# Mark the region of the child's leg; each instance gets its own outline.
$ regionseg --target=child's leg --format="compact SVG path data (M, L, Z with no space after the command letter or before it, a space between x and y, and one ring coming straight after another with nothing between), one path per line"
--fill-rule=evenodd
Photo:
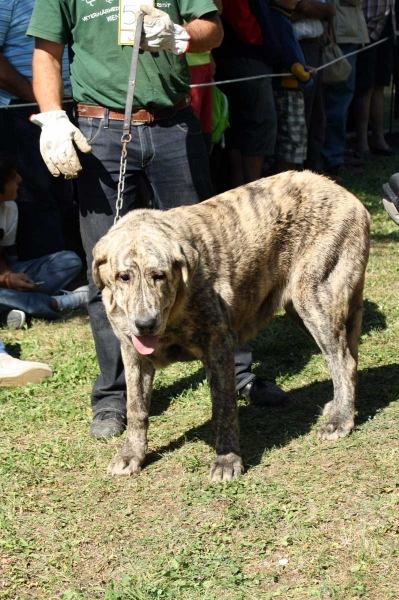
M22 272L29 276L35 282L45 282L40 285L40 292L49 296L56 294L62 289L79 274L82 268L82 263L77 254L71 251L63 251L27 261L9 260L9 265L12 270L16 272Z
M275 159L275 171L280 172L293 169L301 169L307 153L307 138L304 101L301 90L291 91L287 90L275 89L275 96L276 108L278 119L278 129Z

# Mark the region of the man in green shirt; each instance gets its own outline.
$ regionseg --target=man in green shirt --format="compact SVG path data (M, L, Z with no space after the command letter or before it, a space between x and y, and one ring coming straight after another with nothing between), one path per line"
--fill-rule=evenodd
M90 266L93 246L108 230L113 223L116 209L123 117L132 51L132 45L118 45L119 0L36 0L28 34L36 38L33 60L33 87L41 112L31 120L42 127L41 153L50 171L56 176L76 177L79 172L78 185L82 240ZM212 196L207 154L198 122L189 105L189 69L184 55L188 48L195 53L210 50L221 43L223 31L215 4L212 0L169 0L156 3L157 8L141 5L145 18L136 80L135 97L132 119L132 140L129 144L122 215L142 205L142 189L149 189L153 208L164 209L196 203ZM105 437L122 433L126 419L126 388L119 344L108 322L100 295L93 282L89 268L90 301L89 312L101 374L95 382L92 394L93 420L89 431L95 437ZM77 103L78 127L71 123L61 107L63 93L60 66L64 43L69 45L73 97ZM73 141L82 152L77 154Z

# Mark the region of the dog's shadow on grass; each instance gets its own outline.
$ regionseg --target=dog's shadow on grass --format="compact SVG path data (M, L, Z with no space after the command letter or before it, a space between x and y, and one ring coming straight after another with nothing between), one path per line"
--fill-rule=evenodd
M284 447L292 440L309 433L320 417L320 408L333 397L332 381L328 380L311 384L291 391L289 400L284 406L264 408L248 405L239 407L240 442L243 459L246 469L260 464L265 453L276 447ZM359 372L359 388L355 428L359 428L366 422L372 419L377 413L391 402L399 399L399 363L367 369ZM210 419L201 425L190 429L177 439L162 447L158 448L147 456L147 465L159 461L164 453L168 453L182 447L186 442L201 440L213 448L215 441Z
M321 409L333 396L333 387L330 379L292 390L287 403L280 407L259 408L251 405L240 406L239 413L241 447L244 461L247 466L254 466L260 462L264 453L273 448L286 445L290 440L309 433L319 418ZM278 375L282 376L298 373L304 368L314 354L319 352L316 344L293 326L285 316L278 316L260 335L253 345L255 361L259 363L254 370L257 375L272 379ZM363 370L359 374L359 384L357 408L356 427L374 417L377 412L399 396L399 365L395 364ZM154 391L154 399L151 415L159 415L166 410L172 398L181 393L188 387L196 388L205 378L204 371L200 369L193 374L176 382L170 386ZM210 419L198 427L194 427L177 439L151 453L147 458L147 464L159 460L163 453L172 451L182 446L185 442L200 439L214 447L214 436ZM385 316L373 302L365 301L362 336L374 330L387 328Z
M314 341L295 326L285 314L275 317L258 336L256 340L252 343L254 364L253 371L258 377L273 381L279 378L300 373L314 355L321 352ZM171 384L153 391L151 416L159 416L167 409L171 401L189 388L196 389L205 379L205 371L200 367L195 373L177 380ZM364 305L362 335L366 335L377 329L386 329L386 318L375 303L365 300Z

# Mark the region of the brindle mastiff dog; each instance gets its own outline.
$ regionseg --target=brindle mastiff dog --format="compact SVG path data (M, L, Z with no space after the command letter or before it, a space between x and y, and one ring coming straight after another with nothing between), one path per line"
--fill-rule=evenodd
M146 457L148 419L154 371L176 361L201 360L205 367L212 397L212 419L216 437L216 457L211 468L211 479L216 482L234 479L244 471L240 453L234 370L234 347L253 337L281 306L297 324L312 335L326 358L334 384L334 399L326 405L327 419L319 431L320 439L335 440L347 435L353 429L359 332L361 327L363 286L369 250L369 214L353 195L327 178L306 172L288 172L235 189L195 206L181 207L164 212L155 210L135 210L124 217L99 241L94 250L93 274L114 331L120 340L127 381L127 435L124 445L108 466L111 475L129 475L140 471Z

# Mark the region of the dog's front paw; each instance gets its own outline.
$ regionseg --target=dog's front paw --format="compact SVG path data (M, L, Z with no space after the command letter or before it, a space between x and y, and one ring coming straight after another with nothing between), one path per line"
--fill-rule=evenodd
M347 421L331 418L319 429L318 435L319 439L333 441L344 437L348 435L352 430L354 426L353 420L345 420Z
M230 481L238 477L243 474L244 470L241 457L234 453L230 453L225 455L218 455L214 461L211 470L211 481L216 483Z
M136 457L129 455L121 451L113 458L109 464L107 469L107 473L113 476L128 476L140 473L141 467L143 461L139 461Z

